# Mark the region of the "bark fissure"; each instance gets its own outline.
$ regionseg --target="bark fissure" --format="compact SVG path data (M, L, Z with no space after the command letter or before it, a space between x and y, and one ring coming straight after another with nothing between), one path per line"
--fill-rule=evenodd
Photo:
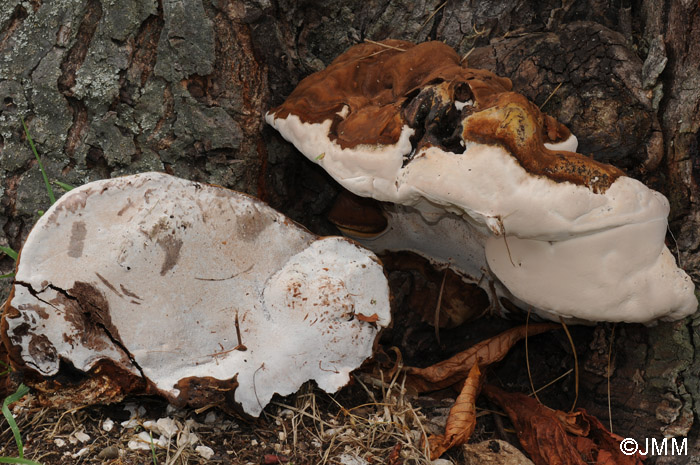
M11 37L16 30L20 27L23 22L28 16L26 9L21 4L16 6L14 10L6 24L6 27L0 30L0 50L5 49L7 40Z
M72 88L75 84L76 78L76 74L82 65L87 55L88 50L102 15L102 8L99 0L88 0L85 14L79 26L76 38L74 44L66 54L60 67L62 73L58 80L58 90L67 96L72 96Z

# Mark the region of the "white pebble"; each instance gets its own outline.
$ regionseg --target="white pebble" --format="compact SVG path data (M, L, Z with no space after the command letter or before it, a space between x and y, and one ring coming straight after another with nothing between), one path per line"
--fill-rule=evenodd
M206 446L200 445L195 448L195 451L202 457L207 460L211 459L213 457L214 453L214 452L211 448Z
M81 457L85 455L89 452L89 448L86 447L79 450L78 452L71 455L72 458L77 458Z
M102 429L107 432L111 432L113 430L114 424L113 420L112 420L109 418L108 418L104 420L102 424Z

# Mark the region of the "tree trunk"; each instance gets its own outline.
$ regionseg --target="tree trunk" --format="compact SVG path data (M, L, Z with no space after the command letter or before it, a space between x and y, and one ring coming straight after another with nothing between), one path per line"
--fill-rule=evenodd
M700 280L700 153L700 9L696 1L610 0L557 1L491 0L482 2L383 0L324 1L252 0L126 0L114 3L97 0L67 0L60 2L6 0L0 4L0 202L1 244L18 250L40 212L50 205L42 177L19 120L24 117L50 180L76 185L97 179L151 170L163 171L194 180L211 182L258 196L319 234L335 232L323 217L339 188L262 122L265 110L281 102L304 76L321 69L350 46L367 39L441 40L454 47L472 66L488 68L513 80L515 88L569 127L580 139L579 151L620 167L668 196L672 207L669 239L682 265L696 281ZM616 325L611 390L615 432L637 438L690 435L690 451L700 452L698 433L690 429L700 411L700 363L695 355L700 338L697 318L648 328L636 325ZM581 370L582 405L607 422L607 352L612 326L576 331ZM689 457L661 458L656 463L686 463ZM1 271L11 272L12 259L4 257ZM6 296L10 281L2 281Z

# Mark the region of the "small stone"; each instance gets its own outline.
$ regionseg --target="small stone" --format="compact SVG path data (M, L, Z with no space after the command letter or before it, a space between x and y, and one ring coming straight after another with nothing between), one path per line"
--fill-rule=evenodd
M156 428L155 429L157 433L161 434L168 438L173 437L178 431L178 426L176 422L171 418L159 418L155 424Z
M89 448L86 447L79 450L78 452L71 455L72 458L77 458L81 457L85 455L89 452Z
M116 446L108 446L99 453L96 458L102 460L111 460L115 459L119 457L119 448Z
M130 419L130 420L122 422L121 425L123 428L130 429L137 427L139 424L138 420L134 419Z
M476 444L468 444L463 446L463 452L467 463L478 463L482 465L535 465L515 447L509 443L499 440L489 440Z
M200 445L195 448L195 452L196 452L202 457L207 460L211 459L213 457L214 453L213 449L207 446Z
M343 454L338 457L338 459L342 465L368 465L368 462L365 460L356 456L347 454Z
M111 432L113 430L114 424L113 420L112 420L109 418L108 418L104 420L102 424L102 429L107 432Z
M89 435L81 431L78 431L73 434L76 440L82 443L89 441L91 438Z
M63 447L67 444L66 443L63 439L59 438L55 438L57 439L54 439L54 444L58 447Z

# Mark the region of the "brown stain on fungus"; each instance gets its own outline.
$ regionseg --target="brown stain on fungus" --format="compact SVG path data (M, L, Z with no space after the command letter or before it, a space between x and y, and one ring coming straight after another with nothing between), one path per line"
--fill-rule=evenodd
M108 347L112 341L120 341L119 333L116 327L112 324L109 304L103 293L93 284L82 282L76 282L72 288L66 292L69 297L59 294L60 304L65 310L65 319L75 327L77 335L81 338L81 342L85 345L99 351Z
M250 207L246 208L245 212L237 216L236 233L238 237L246 241L254 241L269 225L273 223L273 218L268 214L259 210L254 203Z
M157 244L162 248L165 253L165 257L160 271L160 275L163 276L177 264L179 259L181 248L183 244L182 240L178 239L171 235L167 235L156 240Z
M44 365L54 366L58 360L58 355L55 348L46 335L42 334L32 334L28 344L28 353L31 358L36 361L38 365L46 366Z
M132 292L122 284L119 284L120 288L123 294L134 299L139 300L143 300L143 299L134 293Z
M501 146L511 153L523 168L533 175L543 176L557 182L570 182L577 185L583 185L596 192L604 192L619 177L625 174L614 166L598 162L587 156L573 152L553 151L544 147L543 128L547 127L546 118L533 103L519 93L507 92L496 96L490 101L488 107L471 115L463 121L463 138L474 142Z
M87 233L87 231L85 223L81 221L77 221L73 223L71 230L71 234L68 252L68 256L74 258L80 258L82 255L84 247L84 243Z

